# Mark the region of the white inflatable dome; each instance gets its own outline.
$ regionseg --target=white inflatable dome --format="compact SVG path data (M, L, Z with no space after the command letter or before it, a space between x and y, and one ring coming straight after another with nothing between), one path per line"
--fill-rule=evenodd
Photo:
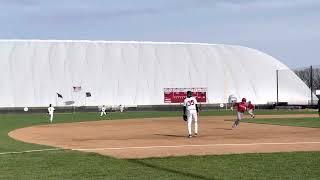
M23 107L48 106L48 104L61 105L66 101L75 101L77 105L99 105L103 104L110 105L151 105L164 104L163 88L184 88L203 87L207 88L207 103L227 103L230 95L234 95L239 99L244 97L256 104L276 101L276 69L288 69L288 67L272 57L256 50L240 46L213 44L153 42L126 42L55 40L0 40L0 72L1 76L0 91L0 107ZM293 104L298 103L307 103L310 98L310 89L289 69L286 74L279 77L280 84L279 89L279 100ZM72 86L82 87L78 92L73 92ZM90 92L92 96L85 99L85 92ZM57 93L61 94L63 99L57 97Z

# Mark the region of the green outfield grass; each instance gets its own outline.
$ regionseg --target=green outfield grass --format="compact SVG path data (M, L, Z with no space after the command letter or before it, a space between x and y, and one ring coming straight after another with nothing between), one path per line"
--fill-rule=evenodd
M316 179L320 177L320 152L279 153L265 154L252 154L209 156L195 156L160 158L154 158L138 160L121 160L96 154L64 150L18 154L10 154L0 155L0 179ZM12 139L6 134L15 129L34 125L47 124L48 118L43 114L0 114L0 152L22 151L27 150L48 148L48 147L20 142ZM124 113L111 113L110 116L112 120L121 119L180 116L182 112L126 112ZM58 123L84 121L99 120L98 113L77 113L73 115L69 113L64 113L55 115L54 123ZM285 114L318 113L313 111L261 111L257 110L255 114ZM205 116L214 115L233 115L235 112L227 111L208 111L200 113ZM308 120L311 118L303 118L303 120ZM252 119L255 122L260 119ZM299 123L294 123L300 126Z
M308 118L283 118L265 119L261 119L257 118L253 119L244 119L243 122L251 123L268 124L278 125L287 126L292 126L305 127L316 128L320 128L320 118L318 117L312 117Z
M219 156L194 156L161 158L156 158L137 160L120 160L95 154L90 154L78 152L64 151L57 151L53 152L44 152L10 155L1 155L0 172L0 179L140 179L198 179L202 180L221 179L263 179L267 180L272 179L318 179L320 176L320 152L314 152L284 153L260 154L223 155Z

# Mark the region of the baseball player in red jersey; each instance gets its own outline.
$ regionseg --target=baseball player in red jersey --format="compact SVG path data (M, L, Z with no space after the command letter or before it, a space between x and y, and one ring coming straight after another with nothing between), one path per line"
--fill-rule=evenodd
M232 127L233 128L237 127L239 125L240 121L242 118L244 113L247 109L246 98L242 98L242 101L239 103L235 103L234 106L237 110L237 119L234 123Z
M247 110L248 108L248 113L250 114L251 118L254 118L255 116L253 113L253 112L255 108L255 106L250 102L252 101L248 101Z

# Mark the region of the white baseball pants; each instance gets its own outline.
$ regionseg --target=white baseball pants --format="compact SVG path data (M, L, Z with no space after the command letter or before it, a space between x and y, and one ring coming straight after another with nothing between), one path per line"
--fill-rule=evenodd
M188 132L190 136L192 133L192 129L191 131L192 127L192 123L194 120L194 125L195 131L194 131L197 135L198 131L198 124L197 120L198 120L197 112L190 112L192 113L188 113L187 116Z
M106 112L105 111L101 111L100 117L101 116L106 115Z
M53 113L49 113L50 119L51 124L53 120Z
M248 112L251 116L254 116L253 111L253 109L249 109Z

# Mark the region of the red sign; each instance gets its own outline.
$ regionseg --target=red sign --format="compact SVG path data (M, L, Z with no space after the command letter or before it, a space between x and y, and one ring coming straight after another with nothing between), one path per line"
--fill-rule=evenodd
M205 103L207 99L207 88L164 88L164 103L183 103L183 102L186 97L187 93L189 90L193 92L193 97L196 97L197 101L201 103Z

